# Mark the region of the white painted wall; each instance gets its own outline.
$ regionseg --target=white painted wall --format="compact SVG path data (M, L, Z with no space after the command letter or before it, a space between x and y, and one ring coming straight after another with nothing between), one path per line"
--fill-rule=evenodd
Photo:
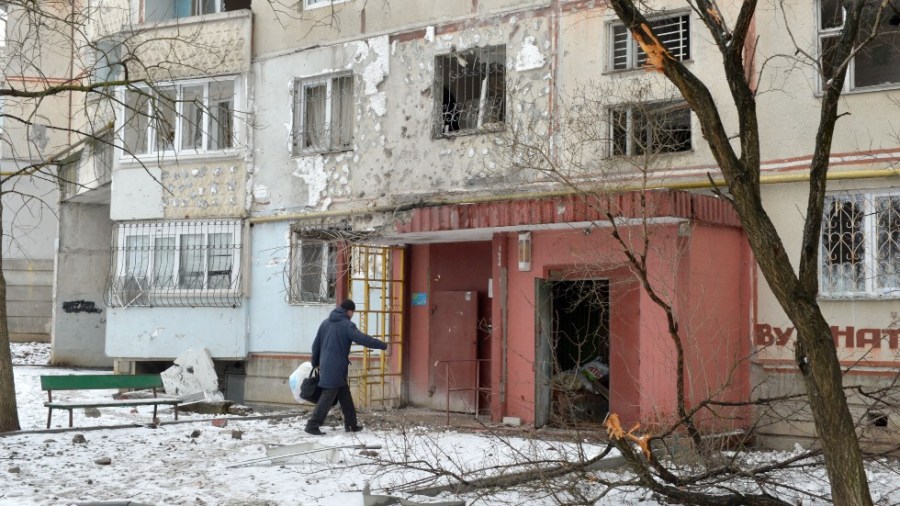
M107 331L105 352L108 356L120 359L151 360L172 360L189 349L206 348L214 359L243 359L247 353L247 309L243 306L238 308L107 308Z

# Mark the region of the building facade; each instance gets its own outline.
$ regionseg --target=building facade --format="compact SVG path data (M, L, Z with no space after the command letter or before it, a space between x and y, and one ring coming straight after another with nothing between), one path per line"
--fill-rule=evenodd
M675 415L677 355L669 316L675 313L684 356L686 401L693 406L708 398L730 401L795 392L803 384L792 364L791 326L758 272L735 212L709 182L719 176L695 115L662 76L644 70L646 56L608 7L590 2L497 0L432 4L301 1L288 14L270 2L254 2L249 10L202 6L146 2L137 26L111 31L153 48L147 37L173 31L196 51L159 47L142 55L148 83L123 89L115 129L123 147L115 155L108 201L96 204L97 235L72 237L108 251L109 264L93 298L106 300L105 330L69 343L95 342L120 371L162 367L188 348L208 349L234 399L261 404L292 404L285 379L308 356L318 324L345 295L357 300L361 328L391 344L386 353L354 353L352 377L363 402L371 406L415 405L551 425L570 415L597 422L614 411L626 422L664 424ZM872 49L855 56L836 134L821 260L821 306L835 326L836 343L850 381L872 386L896 373L900 206L896 168L900 155L896 121L880 111L896 108L900 81L896 26L889 15ZM814 65L801 65L785 46L818 56L843 21L836 1L811 0L759 9L752 28L759 41L747 55L747 77L758 91L763 159L763 196L789 250L796 258L815 131L821 81ZM726 124L736 124L718 54L697 14L678 2L663 1L650 17L668 51L710 86ZM807 434L808 416L769 423L759 436L772 446ZM757 412L733 408L722 422L712 417L702 422L717 430L749 427ZM898 423L897 414L874 412L867 430ZM206 36L227 42L224 54L200 51ZM645 278L636 277L626 250L644 258ZM600 372L580 388L569 388L589 368ZM740 3L730 2L720 15L733 20ZM87 284L60 271L57 283ZM867 413L862 399L853 399L854 411ZM71 324L57 319L58 335Z

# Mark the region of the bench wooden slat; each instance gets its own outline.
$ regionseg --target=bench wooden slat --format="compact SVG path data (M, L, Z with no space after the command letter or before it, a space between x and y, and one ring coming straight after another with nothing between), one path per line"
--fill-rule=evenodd
M129 399L93 402L85 401L82 402L74 401L69 402L65 401L61 402L57 401L50 403L44 403L44 406L49 408L68 409L94 407L109 407L132 406L143 406L163 404L172 405L176 405L182 402L180 399L155 398L151 399Z
M69 390L92 389L135 389L162 388L163 384L160 375L156 374L122 375L116 374L89 374L85 375L67 375L41 376L41 390Z

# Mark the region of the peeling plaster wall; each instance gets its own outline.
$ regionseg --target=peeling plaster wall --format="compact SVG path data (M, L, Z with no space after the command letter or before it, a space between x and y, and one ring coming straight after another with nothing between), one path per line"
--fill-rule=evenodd
M160 178L163 188L162 199L164 203L164 218L169 219L224 217L240 217L246 215L246 191L248 178L243 161L231 159L209 160L164 167L161 172Z
M512 190L533 179L533 175L503 170L495 134L462 135L450 138L433 138L434 100L433 93L435 56L458 50L506 44L507 96L524 97L518 108L507 108L507 128L520 118L545 118L550 93L547 19L521 16L511 18L496 17L490 22L473 22L471 27L434 35L435 30L422 27L422 36L406 40L383 36L340 43L276 57L259 59L254 65L255 89L268 91L257 94L257 112L260 131L255 146L254 191L254 214L273 214L402 203L450 192L494 192L503 187ZM352 70L354 77L354 132L352 149L346 152L293 156L290 151L293 79L333 74Z

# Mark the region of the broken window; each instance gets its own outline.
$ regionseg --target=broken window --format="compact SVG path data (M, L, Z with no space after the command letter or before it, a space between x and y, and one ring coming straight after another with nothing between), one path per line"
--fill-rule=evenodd
M845 83L845 90L894 85L900 83L900 7L895 7L895 2L869 2L863 9L861 17L858 38L860 42L875 33L875 38L863 46L850 62ZM833 61L833 54L839 40L845 17L845 12L839 0L819 0L819 18L818 22L819 44L822 66L822 78L825 83L834 76L835 70L843 63Z
M493 46L437 56L435 60L435 135L440 136L498 130L503 127L505 119L505 79L506 59L505 46Z
M821 293L826 296L860 295L865 296L900 296L900 195L865 194L830 196L826 197L822 232Z
M614 156L640 155L656 153L670 153L688 151L692 148L690 107L684 102L675 102L671 103L639 104L613 108L609 111L610 140L609 151Z
M332 77L300 80L296 81L294 87L294 120L292 136L293 151L295 155L314 152L324 152L346 150L351 148L353 137L353 75L341 75Z
M690 17L687 13L657 18L649 20L660 41L676 61L690 60ZM646 63L646 54L640 47L630 31L622 23L612 23L609 32L609 68L613 70L624 70L640 68Z
M126 156L136 156L163 152L178 153L216 151L233 148L235 141L234 125L236 85L235 80L218 80L158 85L154 88L135 87L125 91L124 106L124 147Z
M337 281L337 243L294 232L291 247L290 280L289 303L334 303Z
M108 284L108 305L115 307L142 306L235 306L240 304L240 255L241 249L240 220L211 220L207 221L178 221L121 223L114 226L112 267Z

